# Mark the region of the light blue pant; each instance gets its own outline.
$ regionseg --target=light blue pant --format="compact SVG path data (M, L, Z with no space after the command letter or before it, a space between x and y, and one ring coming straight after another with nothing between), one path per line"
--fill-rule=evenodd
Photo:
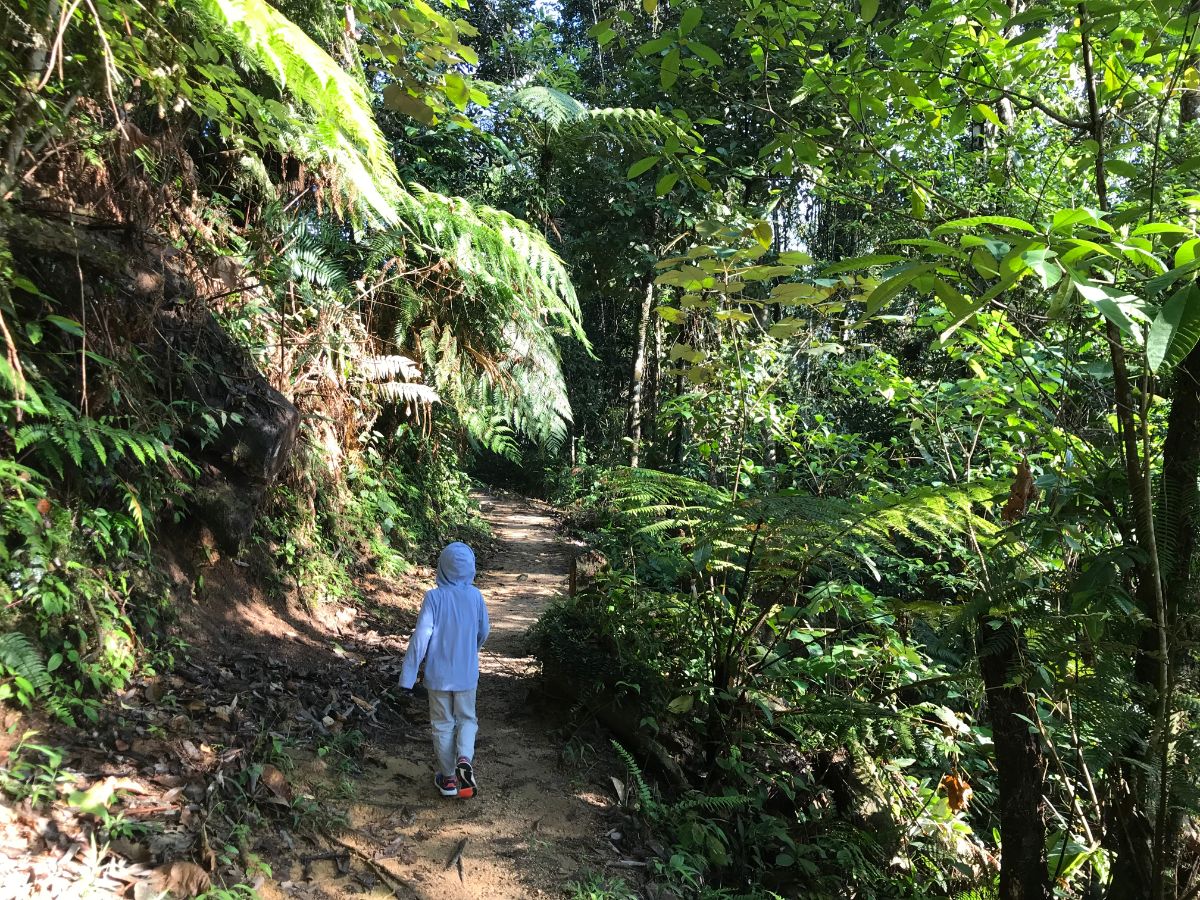
M428 690L429 710L436 764L441 775L454 775L458 758L473 759L475 742L478 726L475 709L477 691L444 691Z

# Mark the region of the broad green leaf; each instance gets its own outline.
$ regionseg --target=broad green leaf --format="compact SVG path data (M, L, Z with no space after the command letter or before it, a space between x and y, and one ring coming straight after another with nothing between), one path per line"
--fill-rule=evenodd
M11 278L11 285L15 288L35 296L40 296L40 292L36 285L27 278L18 274L14 274Z
M942 303L948 312L958 318L971 314L973 310L970 301L965 297L952 285L940 278L934 278L932 286L935 295Z
M717 311L713 316L720 321L734 321L743 323L751 321L754 317L751 313L741 310L728 309Z
M859 324L873 316L894 299L918 277L930 271L934 268L932 264L911 265L911 267L887 279L877 286L867 298L864 312Z
M665 89L670 89L676 82L679 76L680 56L680 52L678 47L673 49L663 58L660 69L660 78L661 86Z
M1114 228L1102 219L1102 212L1089 208L1081 207L1077 208L1060 210L1055 212L1052 218L1050 230L1052 234L1070 230L1074 226L1084 224L1113 234Z
M1175 267L1177 268L1193 261L1197 258L1198 252L1200 248L1200 239L1192 239L1182 243L1176 248L1174 262Z
M386 105L427 125L433 124L435 116L434 110L422 100L412 95L402 86L395 84L391 84L384 87L383 96Z
M644 12L648 15L652 15L658 10L658 0L642 0L642 5Z
M448 99L460 109L465 109L470 99L470 90L465 80L461 74L452 71L445 74L445 92Z
M659 161L660 157L656 155L643 158L631 166L627 173L627 179L632 180L654 167Z
M684 714L690 711L694 704L695 696L690 695L682 695L673 699L668 705L668 710L673 713L678 714Z
M775 286L771 293L771 301L782 303L809 303L826 299L834 292L833 288L801 283L784 283Z
M936 228L933 233L936 235L955 230L963 230L986 225L1032 233L1037 233L1037 229L1029 223L1016 218L1005 216L977 216L949 221Z
M675 44L674 34L666 34L641 44L637 49L638 54L644 56L654 55Z
M668 357L672 361L677 361L681 359L693 364L701 362L705 359L705 353L689 345L680 343L673 346Z
M1184 359L1200 340L1200 289L1193 283L1180 288L1163 306L1149 329L1146 340L1146 350L1147 362L1152 372L1172 368Z
M1105 167L1112 173L1125 178L1133 180L1138 178L1140 174L1138 167L1131 163L1126 161L1114 158L1106 158L1105 163Z
M673 172L669 172L662 175L656 184L655 192L657 196L661 197L670 192L680 177L678 173Z
M878 12L879 0L861 0L861 17L864 23L868 23L872 22Z
M1123 333L1130 337L1140 346L1144 341L1143 331L1140 322L1149 321L1145 311L1145 303L1139 298L1112 285L1077 281L1073 283L1078 293L1092 304Z
M655 311L662 319L673 324L683 324L687 318L687 314L681 310L667 306L658 306Z
M767 333L772 337L783 340L789 339L808 327L808 323L803 320L789 317L784 319L770 327Z
M685 10L682 15L679 30L680 36L686 36L698 25L702 18L703 12L702 8L698 6L693 6Z
M795 268L791 266L755 266L740 272L740 277L747 281L763 281L781 277L789 277L795 274ZM770 241L770 234L765 238Z
M995 278L999 276L1000 272L996 257L985 249L980 247L973 252L970 259L971 264L977 273L986 278Z
M1024 252L1020 256L1021 260L1038 276L1043 288L1047 289L1054 286L1061 280L1063 273L1060 267L1052 261L1056 255L1054 251L1044 248Z
M976 108L981 117L990 123L999 128L1003 127L1001 121L995 111L989 105L982 103L977 103Z
M1174 268L1162 274L1148 280L1144 284L1148 296L1155 296L1170 288L1180 278L1190 275L1200 269L1200 258L1196 258Z
M773 239L773 232L769 223L765 221L758 221L753 228L753 234L755 238L762 247L768 248L772 245Z
M1194 234L1194 230L1178 224L1158 222L1160 223L1148 223L1139 227L1132 232L1130 236L1141 236L1149 234L1175 234L1190 235Z
M823 270L822 274L827 275L859 271L876 266L903 261L906 257L896 254L871 254L866 256L851 258L830 266Z
M723 65L723 60L716 50L704 43L692 40L687 43L688 49L711 66L718 67Z
M55 314L50 314L45 317L46 321L54 325L63 331L77 337L84 337L83 327L78 321Z
M780 264L792 266L806 266L811 265L815 262L810 255L801 251L783 251L778 256Z

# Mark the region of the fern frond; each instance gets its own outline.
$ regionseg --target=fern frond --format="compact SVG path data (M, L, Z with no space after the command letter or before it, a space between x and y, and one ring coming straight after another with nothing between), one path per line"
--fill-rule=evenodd
M615 740L609 741L627 769L628 776L636 788L636 795L643 812L650 814L656 809L656 804L650 789L635 758L625 747Z
M30 684L34 693L41 694L50 687L50 677L40 651L26 636L18 632L8 632L0 636L0 669L15 677L21 678Z
M284 90L313 114L308 149L341 169L379 219L389 224L397 220L391 200L398 192L395 169L386 140L376 123L365 87L331 58L303 30L264 0L196 0L197 5L237 41L242 50Z
M380 233L372 239L368 268L380 273L371 296L386 296L388 308L396 308L395 343L421 360L439 397L456 412L474 443L512 458L516 456L515 431L553 452L566 438L572 414L559 359L557 333L586 343L578 301L564 264L539 232L505 212L434 193L414 185L401 203L404 225ZM410 285L393 273L414 270L426 281Z

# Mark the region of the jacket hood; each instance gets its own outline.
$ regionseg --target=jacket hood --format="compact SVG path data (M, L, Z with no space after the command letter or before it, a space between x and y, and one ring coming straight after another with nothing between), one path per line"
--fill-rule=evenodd
M461 542L453 542L445 547L440 555L436 575L436 582L439 587L446 587L462 584L471 584L475 576L475 555L469 546Z

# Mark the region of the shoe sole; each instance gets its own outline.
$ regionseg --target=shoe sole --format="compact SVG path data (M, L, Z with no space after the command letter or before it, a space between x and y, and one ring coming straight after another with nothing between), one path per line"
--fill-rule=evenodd
M443 797L455 797L460 795L460 791L457 787L453 789L447 789L442 787L435 777L434 782L435 786Z
M470 798L475 795L477 787L472 770L468 767L460 767L455 770L461 786L458 790L458 796L464 798Z

